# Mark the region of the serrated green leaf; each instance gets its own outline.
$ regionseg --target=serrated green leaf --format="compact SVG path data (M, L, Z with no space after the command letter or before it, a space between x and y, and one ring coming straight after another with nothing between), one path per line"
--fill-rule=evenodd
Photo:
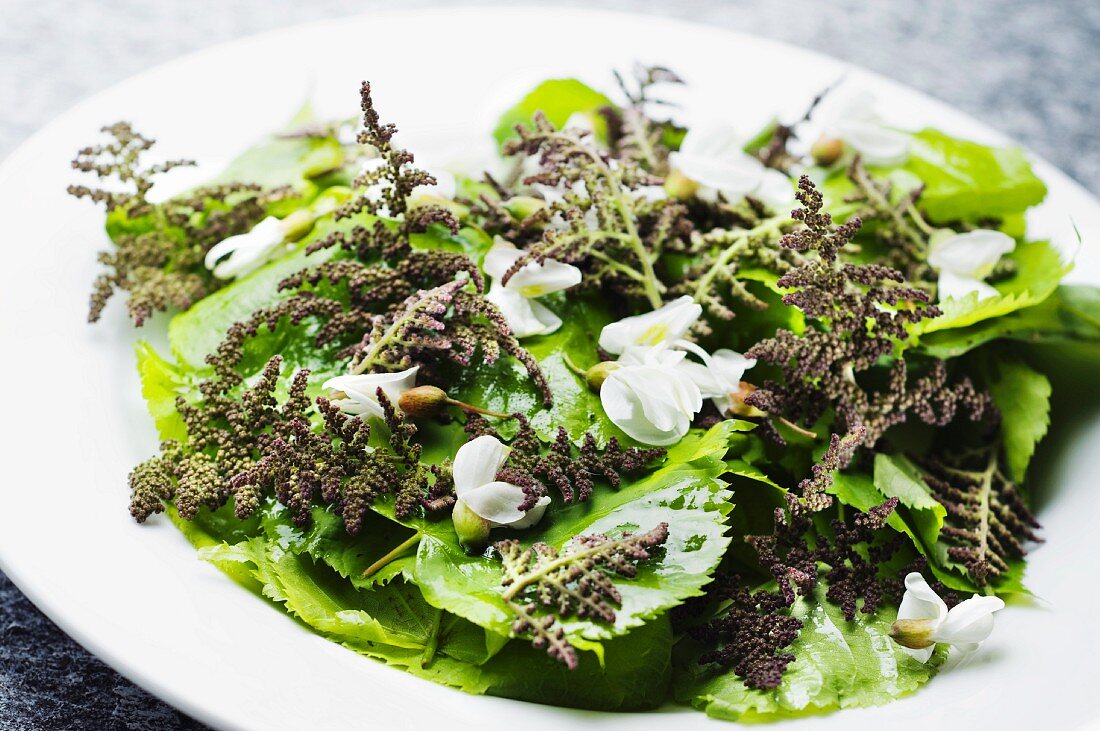
M923 554L937 542L947 511L932 495L931 491L914 465L903 456L879 453L875 456L873 481L876 489L887 498L895 497L899 499L898 515L907 526L912 526L924 549Z
M1009 356L999 358L993 365L994 374L989 389L1001 416L1000 424L1004 453L1012 478L1019 483L1024 479L1028 465L1039 441L1046 435L1050 421L1050 407L1051 385L1046 376L1034 370L1021 360Z
M950 298L938 304L943 313L938 317L922 320L910 329L911 345L931 333L951 329L964 328L986 320L994 319L1043 302L1056 290L1061 279L1069 269L1058 252L1047 241L1020 243L1008 257L1016 263L1016 274L1009 279L995 284L999 295L979 300L978 293L972 293L960 299Z
M930 663L924 664L912 658L889 638L889 629L897 611L884 609L873 615L860 614L852 621L845 620L841 610L825 600L823 587L819 584L813 599L799 598L790 611L805 622L797 640L783 651L793 653L797 659L788 668L779 687L772 690L749 689L732 671L717 671L711 666L701 666L695 661L700 648L684 641L677 648L673 692L675 698L719 719L744 722L769 721L848 708L879 705L912 693L934 676L946 653L939 650Z
M938 222L961 220L975 221L985 218L998 218L1021 212L1043 200L1046 193L1046 186L1034 173L1022 150L1018 148L996 148L953 137L934 129L925 129L914 133L909 157L903 168L917 176L925 184L918 203L931 219Z
M932 357L945 358L956 357L993 340L1004 339L1040 344L1078 344L1095 349L1100 343L1100 288L1081 285L1064 285L1058 287L1049 297L1039 304L1019 310L998 318L983 321L967 327L951 329L923 335L918 349Z
M723 459L734 424L720 424L705 433L692 432L669 451L665 465L641 479L625 480L620 490L597 489L587 502L564 506L555 502L540 525L518 536L526 546L539 540L559 549L575 536L594 533L618 534L649 530L661 522L668 522L670 533L659 558L641 564L636 578L615 582L623 597L614 625L570 617L561 622L568 636L600 641L633 629L690 597L699 595L730 541L724 534L729 492L717 478L725 469ZM501 562L491 555L469 556L459 545L450 521L415 524L424 533L411 579L420 585L427 602L447 609L494 632L510 633L514 616L501 597Z

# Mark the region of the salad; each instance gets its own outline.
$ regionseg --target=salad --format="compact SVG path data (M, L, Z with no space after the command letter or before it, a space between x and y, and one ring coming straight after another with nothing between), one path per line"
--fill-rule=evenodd
M426 160L415 158L363 83L359 119L319 121L308 108L197 188L171 188L186 160L157 160L153 141L123 122L104 128L108 141L80 150L72 166L103 182L69 190L104 206L110 243L91 297L90 321L121 293L135 326L167 327L170 349L136 348L142 390L163 444L130 474L130 512L138 522L170 519L205 559L318 634L376 661L467 692L611 712L682 703L721 719L757 721L881 704L911 693L935 676L949 653L971 652L990 635L1007 597L1026 601L1025 553L1042 538L1029 504L1029 464L1050 423L1050 349L1095 367L1100 361L1100 289L1060 284L1072 261L1050 242L1028 238L1024 215L1047 191L1020 149L989 147L932 129L904 130L886 124L871 97L842 85L808 101L806 114L754 130L665 102L684 83L666 67L639 67L603 91L571 78L546 80L502 114L484 159Z

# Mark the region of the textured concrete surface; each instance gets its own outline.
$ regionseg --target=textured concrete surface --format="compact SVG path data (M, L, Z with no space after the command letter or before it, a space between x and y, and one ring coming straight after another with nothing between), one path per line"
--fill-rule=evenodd
M1100 73L1100 4L1093 0L987 0L965 3L937 0L914 3L870 3L865 0L559 0L554 4L612 8L676 17L737 29L803 45L866 67L923 90L985 120L1054 162L1093 191L1100 191L1100 95L1095 92ZM357 13L380 7L424 7L443 2L355 0L167 0L153 3L142 0L0 0L0 157L5 156L36 129L79 100L150 66L214 43L297 22ZM194 729L203 727L145 694L92 657L54 627L0 573L0 729Z

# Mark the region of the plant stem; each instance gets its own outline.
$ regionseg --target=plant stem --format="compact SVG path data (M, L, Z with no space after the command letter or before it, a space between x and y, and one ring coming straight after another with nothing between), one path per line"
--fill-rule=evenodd
M583 379L587 378L587 371L581 368L574 363L568 354L563 351L562 356L565 364L574 374Z
M446 403L469 413L475 413L502 419L509 419L513 417L513 414L502 413L493 411L480 407L453 399L448 398Z
M420 532L416 532L409 538L384 555L365 569L362 574L366 578L376 573L390 563L400 557L418 544L423 536Z
M698 283L694 296L695 302L701 302L705 297L718 273L728 265L735 255L745 251L754 236L770 233L780 233L782 224L791 219L784 217L775 217L764 221L753 228L740 233L727 245L718 258Z

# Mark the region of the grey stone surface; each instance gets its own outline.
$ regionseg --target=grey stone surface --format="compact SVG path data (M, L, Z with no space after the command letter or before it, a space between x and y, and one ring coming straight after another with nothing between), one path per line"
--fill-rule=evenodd
M554 4L618 9L669 16L746 31L802 45L866 67L907 83L985 120L1054 162L1093 191L1100 191L1100 93L1100 4L1093 0L998 0L871 3L866 0L578 0ZM274 27L384 7L420 7L445 4L441 2L357 0L159 0L0 0L0 157L5 156L36 129L79 100L150 66L204 46ZM0 573L0 729L194 729L203 727L144 693L93 658L53 626Z

